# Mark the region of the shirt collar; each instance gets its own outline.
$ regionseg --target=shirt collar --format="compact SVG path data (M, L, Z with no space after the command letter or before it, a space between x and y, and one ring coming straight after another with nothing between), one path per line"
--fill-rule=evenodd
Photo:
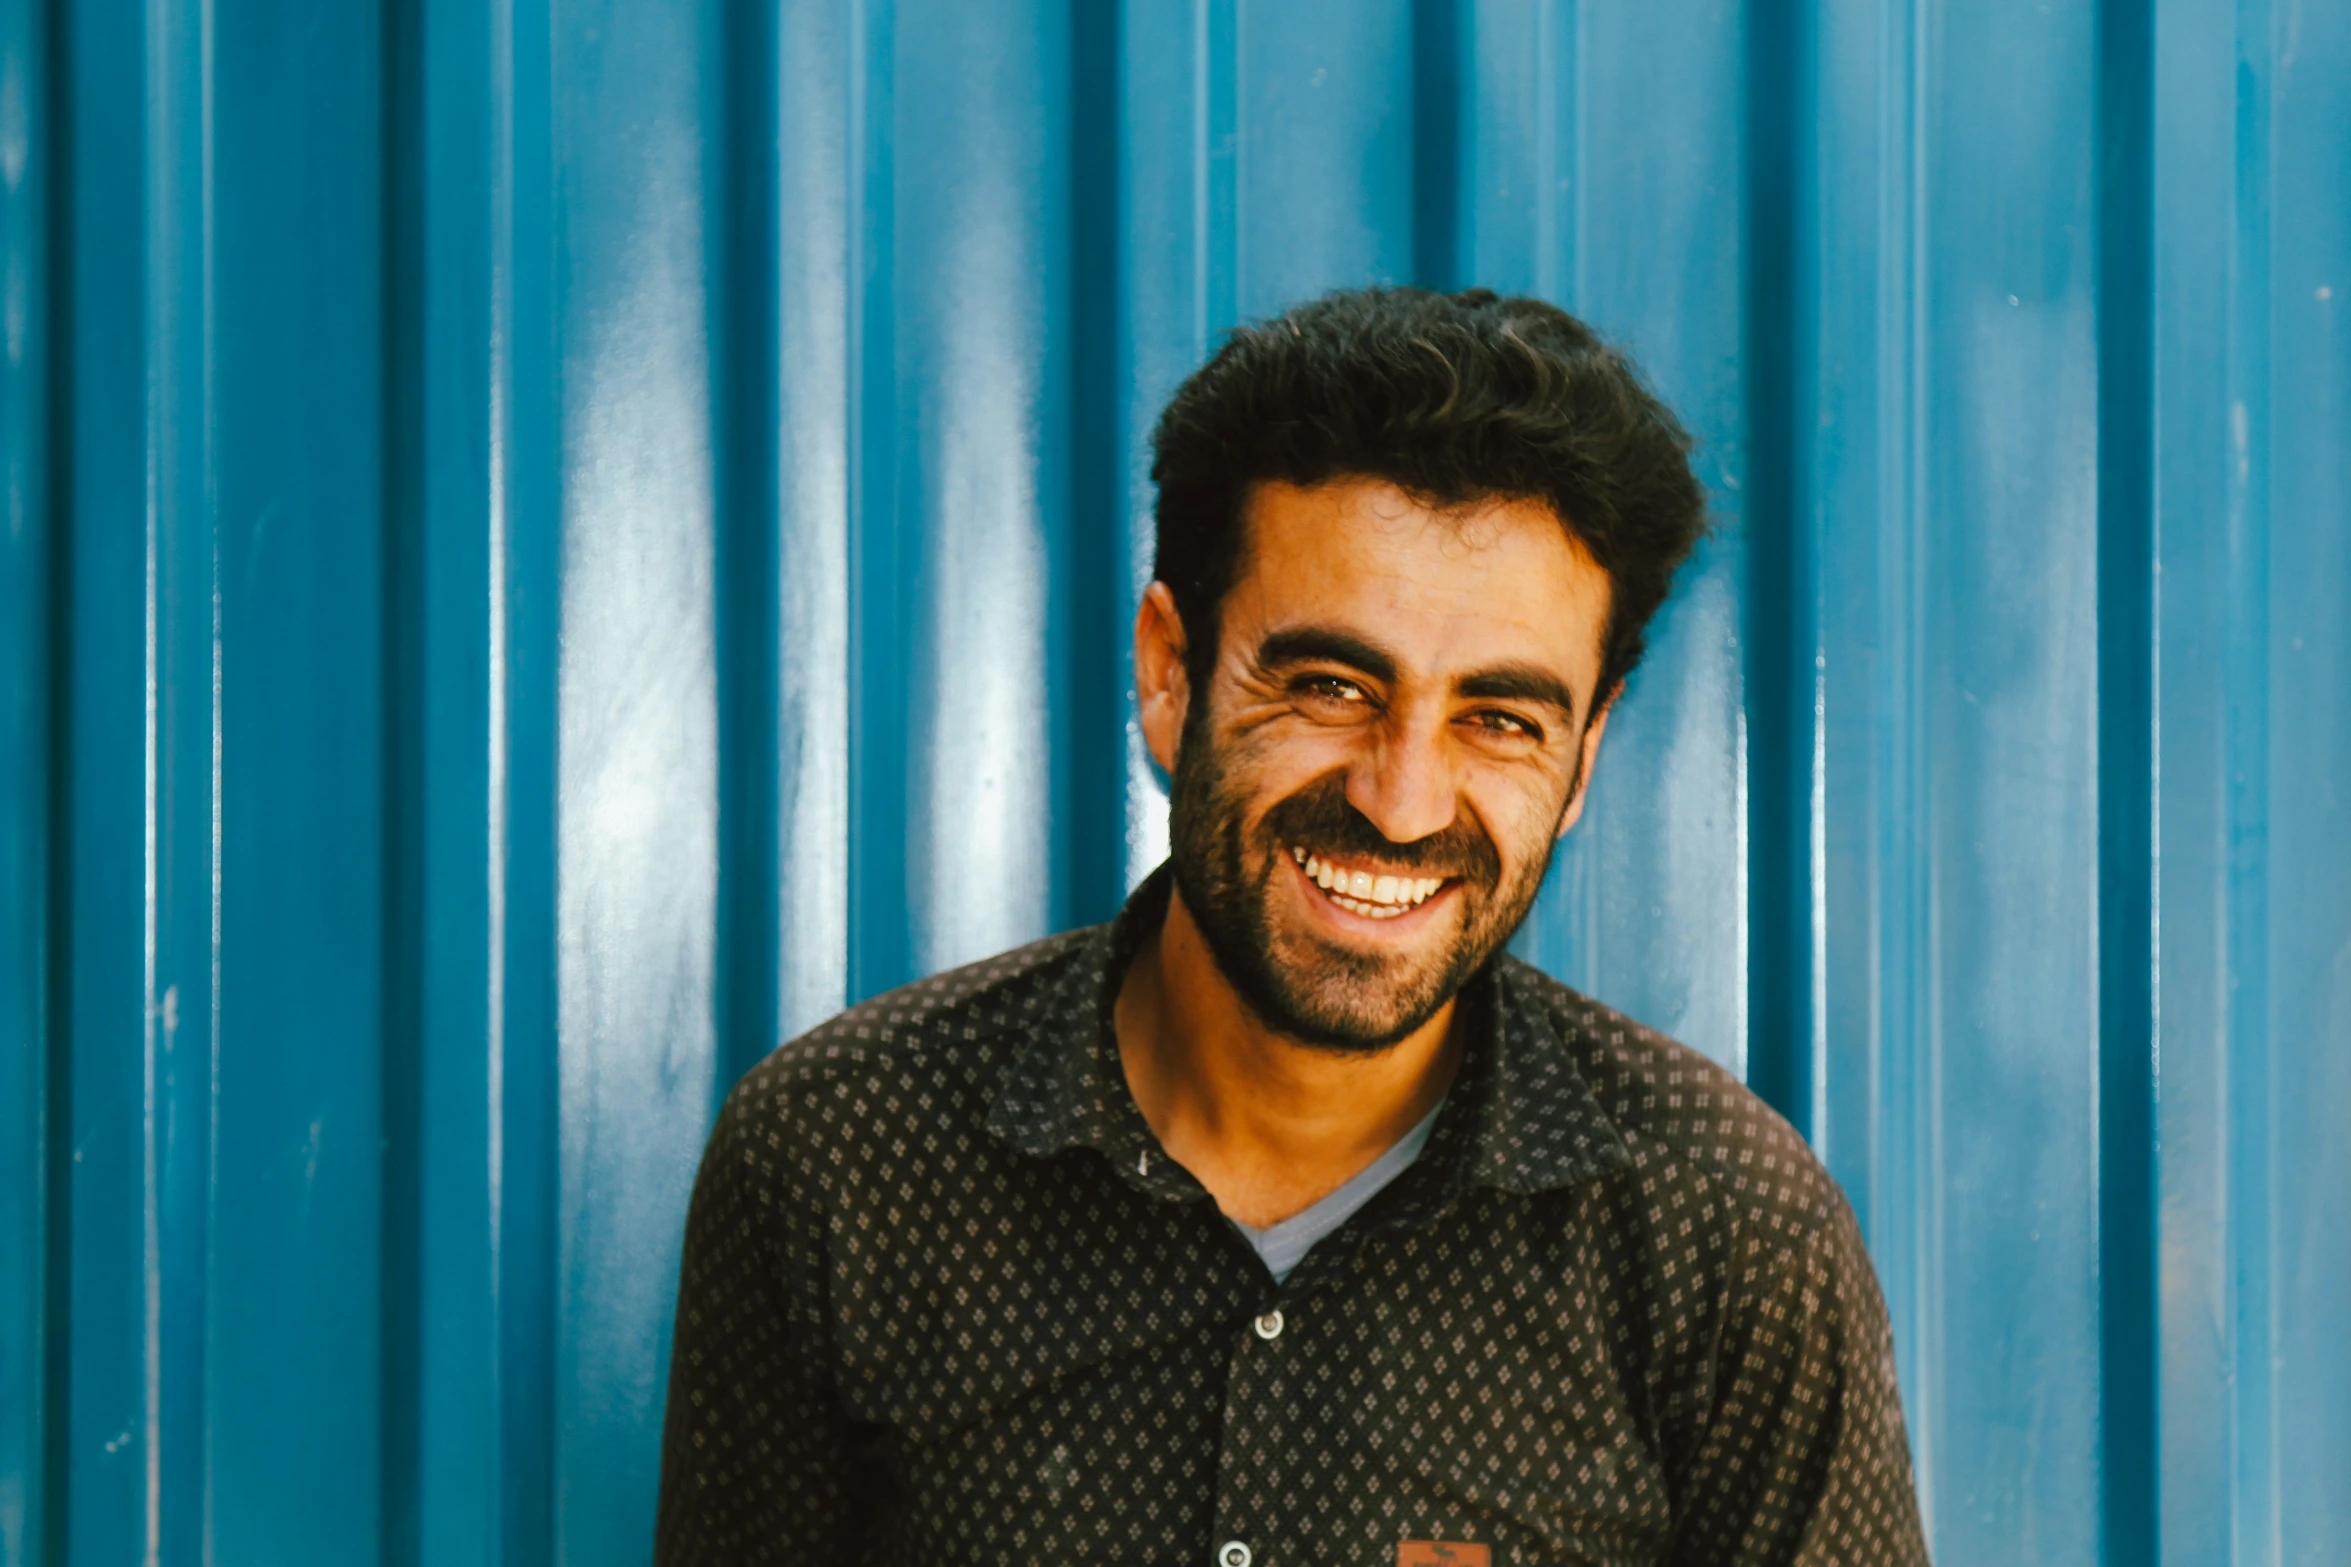
M1489 965L1462 992L1466 1029L1462 1067L1421 1160L1441 1175L1441 1193L1448 1202L1477 1184L1524 1194L1553 1189L1606 1174L1631 1162L1624 1139L1576 1066L1576 1022L1551 1000L1547 981L1519 961L1506 956ZM986 1124L1001 1141L1033 1156L1050 1157L1077 1146L1097 1149L1130 1186L1165 1200L1190 1200L1206 1195L1197 1182L1168 1156L1148 1127L1127 1086L1115 1039L1114 1002L1127 965L1143 941L1155 936L1165 915L1173 875L1165 863L1137 888L1114 921L1088 931L1056 975L1031 1027L1004 1069Z

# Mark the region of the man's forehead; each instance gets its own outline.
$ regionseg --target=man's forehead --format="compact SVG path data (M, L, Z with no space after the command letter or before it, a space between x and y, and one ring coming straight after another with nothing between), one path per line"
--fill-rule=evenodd
M1342 474L1306 485L1276 478L1252 483L1243 501L1241 551L1244 572L1249 551L1258 544L1277 542L1335 554L1422 544L1448 555L1472 558L1522 526L1582 565L1601 571L1585 542L1542 496L1499 494L1453 502L1416 494L1382 476Z
M1259 638L1308 624L1338 629L1386 650L1399 662L1461 668L1502 662L1557 664L1579 689L1596 679L1610 596L1607 575L1543 501L1508 498L1452 508L1420 502L1385 480L1348 479L1310 487L1271 482L1257 486L1250 497L1248 546L1239 560L1233 591Z

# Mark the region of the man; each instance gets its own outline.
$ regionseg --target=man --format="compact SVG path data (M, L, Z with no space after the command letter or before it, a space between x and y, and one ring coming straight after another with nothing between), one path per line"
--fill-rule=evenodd
M1487 294L1339 293L1239 333L1178 392L1157 430L1158 570L1134 629L1143 733L1171 779L1171 856L1115 920L866 1002L773 1054L736 1088L711 1139L688 1225L665 1447L661 1562L1319 1564L1924 1562L1884 1310L1847 1204L1798 1137L1723 1070L1504 955L1588 789L1611 706L1704 515L1681 428L1620 358L1556 308Z

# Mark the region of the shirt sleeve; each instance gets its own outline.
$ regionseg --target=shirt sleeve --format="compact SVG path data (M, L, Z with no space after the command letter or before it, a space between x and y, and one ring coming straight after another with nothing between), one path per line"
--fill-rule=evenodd
M1875 1276L1849 1210L1840 1202L1833 1217L1777 1263L1730 1311L1718 1353L1715 1401L1681 1489L1681 1521L1670 1560L1678 1567L1925 1567L1928 1561L1894 1370L1889 1322Z
M733 1095L706 1149L691 1201L683 1253L664 1435L655 1559L658 1567L859 1560L861 1507L849 1425L833 1381L825 1281L824 1218L768 1094L751 1097L748 1083Z

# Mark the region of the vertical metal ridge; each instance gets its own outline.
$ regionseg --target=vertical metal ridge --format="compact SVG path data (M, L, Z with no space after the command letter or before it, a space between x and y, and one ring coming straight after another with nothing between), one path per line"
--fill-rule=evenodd
M2098 1254L2103 1545L2110 1561L2154 1561L2158 1554L2159 1473L2155 1272L2154 847L2153 516L2153 20L2146 6L2107 0L2098 10L2097 370L2098 374L2097 550L2098 1085Z
M147 724L148 472L147 453L145 12L134 0L117 0L109 13L94 5L48 12L61 25L60 67L71 73L57 105L72 146L56 166L71 184L59 194L61 298L72 309L58 381L71 397L54 447L59 515L72 518L61 544L69 685L61 702L65 733L59 796L70 801L67 892L54 906L68 923L64 1037L55 1056L70 1073L70 1236L66 1244L71 1330L65 1376L63 1524L79 1554L122 1561L145 1555L148 1509L145 1463L147 1138L144 1117L149 1035Z
M29 1567L51 1560L53 1505L59 1459L55 1341L67 1331L70 1313L57 1308L58 1241L65 1217L56 1148L65 1141L51 1029L57 820L66 797L57 784L57 684L52 627L57 541L47 485L50 414L48 216L52 146L44 7L11 0L0 8L0 348L0 638L0 814L0 1280L0 1482L0 1535Z
M1885 1271L1921 1510L1931 1541L1936 1533L1945 1361L1938 1304L1942 1277L1940 1027L1935 983L1930 785L1924 761L1928 712L1925 673L1926 442L1929 417L1927 333L1927 91L1930 0L1882 0L1878 93L1878 319L1876 336L1878 504L1886 523L1878 597L1887 643L1878 698L1881 789L1874 854L1881 878L1876 933L1880 994L1874 1055L1885 1071L1879 1149L1881 1229L1871 1239Z
M557 1560L557 1389L560 1125L557 966L558 664L561 637L562 539L556 202L554 27L549 0L496 0L490 15L488 232L491 444L489 459L487 816L489 1073L494 1156L489 1170L499 1399L498 1560L507 1567Z
M1803 1133L1816 1138L1823 1129L1812 1124L1813 896L1811 865L1812 686L1817 642L1817 560L1807 508L1808 448L1818 400L1806 370L1805 342L1814 318L1801 220L1810 197L1802 127L1812 76L1808 31L1792 7L1751 10L1747 18L1742 339L1745 469L1736 499L1745 539L1746 592L1743 685L1748 803L1745 965L1749 1085Z
M768 67L777 155L766 167L775 180L774 203L775 446L775 752L776 1014L770 1029L776 1042L814 1025L847 1002L854 940L850 900L858 871L852 847L852 593L855 304L862 298L853 265L863 195L854 166L858 9L846 0L797 0L776 14Z
M2273 184L2276 177L2273 125L2277 35L2268 0L2237 0L2233 6L2232 137L2224 375L2226 391L2221 642L2222 827L2226 847L2221 889L2220 1020L2226 1041L2229 1099L2224 1116L2229 1327L2234 1339L2228 1360L2229 1498L2235 1563L2254 1564L2288 1561L2286 1473L2290 1438L2281 1426L2277 1204L2281 1180L2275 1134L2279 1079L2272 913L2272 518Z
M914 978L905 841L908 824L904 610L900 597L899 458L893 428L897 410L894 135L895 0L850 0L849 287L850 764L849 847L850 864L848 1000L857 1000Z
M145 65L146 455L145 946L146 998L143 1261L146 1558L197 1560L205 1553L210 1515L210 1436L206 1405L214 1081L217 1041L215 954L217 644L216 427L213 405L212 16L206 1L148 0Z
M1195 358L1203 360L1215 351L1219 336L1237 323L1245 238L1239 219L1238 199L1242 152L1240 116L1242 0L1194 0L1194 107L1193 180L1195 207L1193 224L1195 311L1194 316Z
M1580 100L1576 38L1576 0L1538 0L1535 17L1536 110L1533 131L1537 213L1534 285L1537 295L1572 311L1576 300L1574 258L1580 247L1574 222L1582 199L1575 106ZM1560 12L1564 5L1570 13L1563 28ZM1559 194L1565 184L1570 197L1563 203Z
M212 1567L217 1555L218 1448L212 1403L213 1324L220 1308L218 1256L220 1171L224 837L224 603L221 549L221 448L218 331L218 119L214 0L200 0L199 56L201 147L201 513L204 523L206 756L204 849L206 1050L203 1089L201 1275L200 1296L206 1331L198 1349L198 1391L190 1417L200 1428L199 1516L194 1526L201 1562Z
M160 544L158 449L166 423L156 407L160 381L149 342L145 370L145 500L141 615L142 679L141 749L142 785L142 1063L140 1311L142 1458L142 1567L157 1567L162 1553L162 1394L160 1212L157 1025L167 1000L159 991L160 824L159 820ZM145 87L149 119L142 127L148 140L143 239L154 245L157 165L170 148L153 123L157 88L152 82ZM152 73L165 48L162 4L148 0L142 64ZM158 316L154 273L162 270L151 253L143 257L148 267L146 323L151 334ZM176 1020L176 994L167 998Z
M1564 213L1552 229L1565 228L1564 255L1557 239L1547 261L1547 286L1557 291L1547 297L1578 314L1587 312L1591 290L1588 272L1591 246L1590 211L1591 194L1587 28L1589 7L1584 0L1551 0L1544 15L1558 52L1559 67L1545 74L1566 82L1567 96L1563 112L1555 102L1540 134L1557 149L1546 158L1547 199L1555 204L1563 181L1568 194ZM1569 884L1561 900L1567 913L1567 942L1573 983L1595 997L1602 987L1607 955L1607 893L1594 826L1588 819L1578 830L1584 841L1568 857Z
M37 1470L27 1476L26 1567L62 1567L69 1560L73 1450L75 1073L73 1055L75 810L75 577L71 536L76 417L74 155L72 26L43 3L25 3L21 14L41 25L27 51L27 129L36 139L27 164L42 242L25 286L42 308L31 318L26 352L38 370L28 381L47 399L37 455L41 484L35 524L46 548L38 590L45 594L46 654L42 685L44 860L40 885L42 1028L37 1042L42 1072L40 1294L38 1303Z
M422 0L380 0L382 68L380 190L383 519L381 741L387 774L382 804L384 903L381 1183L378 1491L383 1567L424 1567L421 1497L425 1202L423 1146L426 959L427 696L425 539L426 456L424 270L425 121Z
M1119 131L1123 51L1122 6L1080 3L1069 8L1069 330L1067 560L1056 623L1067 625L1053 659L1065 673L1068 699L1054 704L1054 749L1061 758L1053 820L1062 822L1064 885L1055 892L1052 921L1055 929L1109 919L1127 893L1125 755L1132 650L1126 630L1134 599L1128 584L1124 477L1119 459L1122 321L1123 147Z
M1468 54L1461 35L1468 22L1457 0L1411 0L1412 159L1411 164L1411 281L1422 287L1449 292L1462 287L1463 227L1463 59Z
M762 1055L779 1043L782 861L779 810L781 485L779 309L776 294L780 211L777 168L783 141L776 100L778 25L772 4L724 0L720 8L719 139L710 167L716 261L705 326L714 364L714 482L719 794L718 936L717 940L718 1060L713 1079L714 1102Z

